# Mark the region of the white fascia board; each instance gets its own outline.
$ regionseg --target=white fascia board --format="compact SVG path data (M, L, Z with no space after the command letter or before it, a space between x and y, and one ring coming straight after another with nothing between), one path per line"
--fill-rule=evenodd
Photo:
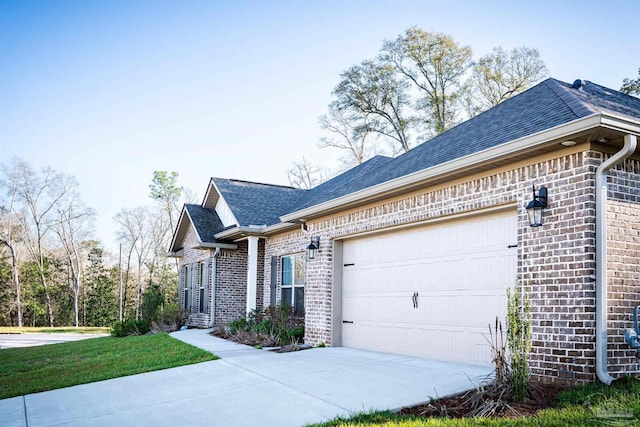
M274 234L288 229L299 228L301 224L295 223L286 222L282 222L276 224L270 225L265 228L264 228L263 232L265 235L270 234Z
M181 250L173 252L169 252L164 256L171 258L182 258L184 254L184 252L181 248Z
M190 222L197 237L199 242L202 242L202 239L201 239L197 229L195 226L193 221L189 214L187 209L185 207L185 212L186 212Z
M198 249L209 249L213 248L230 249L237 249L237 245L233 244L225 243L203 242L188 212L188 210L184 209L192 225L194 231L198 240L198 244L193 248Z
M221 240L230 238L237 235L262 235L267 226L238 226L230 229L219 232L214 237Z
M217 209L218 205L222 202L224 207L228 212L230 216L231 223L223 223L224 226L227 227L231 225L239 225L239 222L236 217L230 206L226 201L215 183L213 177L211 180L211 184L210 188L213 187L218 195L218 199L214 208L221 220L226 219L226 215L220 215Z
M197 249L214 249L218 248L223 249L237 249L237 244L229 243L221 243L203 242L199 242L199 244L194 248Z
M176 240L183 221L186 210L186 206L183 204L182 212L181 213L175 230L174 230L170 246L171 251L173 249L176 243ZM169 252L173 254L173 251Z
M595 113L589 116L530 135L475 153L394 179L329 201L281 216L281 222L291 222L301 218L306 218L314 216L328 210L338 208L345 205L362 201L430 179L488 161L497 158L527 150L554 140L585 131L601 125L604 113Z
M613 130L640 135L640 119L630 118L632 117L617 115L612 113L604 112L602 114L602 120L601 122L602 126Z
M210 178L210 181L204 196L201 206L204 208L209 197L211 189L213 186L213 178ZM219 196L219 193L218 194Z

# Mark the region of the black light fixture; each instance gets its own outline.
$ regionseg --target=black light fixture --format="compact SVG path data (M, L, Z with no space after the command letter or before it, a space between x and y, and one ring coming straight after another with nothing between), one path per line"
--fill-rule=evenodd
M307 259L314 259L319 249L320 243L320 238L321 237L317 236L316 237L312 237L311 240L310 244L307 246L306 251Z
M542 225L542 213L543 209L547 207L547 188L543 186L539 188L537 196L535 189L535 184L533 187L533 200L528 203L526 207L527 212L531 228L532 227L538 227Z

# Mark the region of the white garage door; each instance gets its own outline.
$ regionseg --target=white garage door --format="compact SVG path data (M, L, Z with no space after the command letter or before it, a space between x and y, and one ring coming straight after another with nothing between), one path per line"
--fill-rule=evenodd
M488 216L344 241L343 247L342 328L342 346L485 365L491 362L488 340L488 323L494 324L496 316L503 320L506 312L506 288L513 286L516 278L516 248L507 246L516 244L516 219L514 214Z

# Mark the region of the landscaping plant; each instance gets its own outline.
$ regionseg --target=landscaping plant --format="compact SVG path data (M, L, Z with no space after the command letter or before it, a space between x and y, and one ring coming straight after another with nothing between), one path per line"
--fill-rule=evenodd
M531 304L529 296L523 290L521 298L516 286L513 290L507 289L508 308L507 315L507 339L509 350L510 368L510 381L513 393L513 399L517 402L521 402L527 397L530 375L528 363L528 355L531 350Z
M213 331L214 335L248 345L264 347L285 346L293 349L297 349L304 336L304 314L294 312L289 305L280 305L275 307L268 307L255 309L250 312L247 317L240 317L230 322L226 328L219 328Z

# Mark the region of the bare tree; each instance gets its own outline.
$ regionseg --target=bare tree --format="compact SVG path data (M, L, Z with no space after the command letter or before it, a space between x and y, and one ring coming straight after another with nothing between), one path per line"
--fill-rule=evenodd
M66 198L62 200L57 209L57 219L53 228L59 238L68 262L74 302L74 326L79 326L79 296L82 283L83 261L86 257L80 255L80 243L87 238L90 222L95 218L95 212L91 209L84 207L81 200L78 192L74 190L70 190Z
M14 305L16 309L17 322L19 327L23 327L23 319L21 295L22 292L19 277L18 239L17 235L21 232L20 222L16 212L18 193L16 171L6 165L2 165L0 181L0 195L5 194L6 196L5 205L0 205L0 243L8 248L11 259L11 278L15 294L15 298Z
M416 27L411 27L392 41L384 42L380 57L384 61L391 63L396 71L409 80L420 91L420 98L415 107L422 112L427 122L427 127L439 134L456 124L456 114L457 104L463 85L463 77L472 64L472 49L468 46L461 46L449 35L437 33L430 33Z
M495 47L492 52L479 59L474 66L472 77L473 85L479 95L481 109L488 109L525 90L548 74L548 70L537 49L524 46L512 49L509 53L500 47Z
M330 107L328 114L320 116L319 121L321 128L334 136L332 137L322 137L318 144L319 148L335 148L347 152L347 160L344 162L349 166L363 163L375 153L376 149L372 142L372 128L368 115L358 116L349 116L346 111Z
M288 171L288 178L291 186L303 189L309 189L321 184L324 180L324 172L320 167L312 165L304 156L301 162L294 162L292 167Z
M132 255L136 254L136 260L137 268L135 272L136 276L135 307L135 316L139 319L141 298L143 291L143 267L147 263L151 247L148 241L148 231L149 207L141 206L131 209L123 209L115 215L114 219L119 226L117 233L118 240L124 245L128 252L127 261L127 273L125 277L125 295L128 288Z
M367 119L370 131L375 132L381 136L394 142L394 153L409 151L411 145L410 136L410 129L414 120L410 113L408 85L403 79L399 78L391 65L375 60L367 60L351 67L341 74L341 80L332 92L336 99L330 104L330 108L340 110L352 117L358 117L362 120Z
M53 224L55 211L61 200L69 191L78 186L75 178L67 176L48 167L36 172L26 160L14 159L9 168L13 177L16 190L16 199L22 206L25 212L20 217L24 233L26 247L28 252L38 268L38 272L44 293L49 325L54 326L54 316L47 276L46 254L45 239Z

